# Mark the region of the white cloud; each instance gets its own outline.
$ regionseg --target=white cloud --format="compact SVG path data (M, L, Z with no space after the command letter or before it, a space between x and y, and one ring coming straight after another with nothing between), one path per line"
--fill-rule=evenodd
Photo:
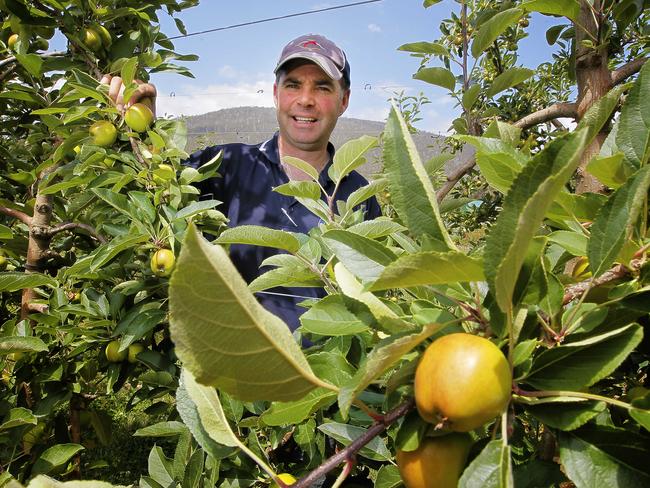
M232 66L228 65L225 65L219 69L218 74L220 76L224 78L228 78L232 79L237 77L238 76L238 72Z
M273 106L273 84L271 80L265 81L260 80L250 83L233 83L213 84L205 86L194 86L186 85L169 94L159 93L157 101L157 114L163 116L198 115L226 108L245 106Z
M368 25L368 30L371 32L377 33L382 32L382 31L381 27L376 24L372 23Z

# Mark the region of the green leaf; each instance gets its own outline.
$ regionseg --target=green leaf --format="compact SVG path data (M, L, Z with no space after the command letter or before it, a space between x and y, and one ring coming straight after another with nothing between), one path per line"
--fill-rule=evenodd
M613 112L617 107L619 103L621 95L629 88L629 84L623 84L615 87L610 90L588 109L578 125L577 129L587 128L589 130L588 141L591 141L602 129L610 119Z
M184 220L195 215L199 214L218 206L221 202L217 200L205 200L193 202L179 211L175 216L172 221Z
M454 74L448 69L437 67L433 67L429 68L423 68L417 71L413 76L414 79L420 80L438 86L445 88L452 92L455 88L456 80Z
M524 261L528 244L536 233L548 209L579 164L581 155L585 145L587 133L583 130L554 140L540 153L533 158L518 175L504 199L503 208L491 230L486 242L484 257L485 263L485 273L491 289L501 310L505 312L510 309L512 296L519 271Z
M345 446L350 444L365 433L366 429L352 425L333 422L328 422L317 426L320 431L336 440ZM380 437L375 436L357 453L362 456L375 461L388 461L393 458L385 443Z
M364 155L367 151L376 146L378 141L377 137L364 135L357 139L350 140L345 143L336 151L333 159L333 163L328 170L328 176L337 184L341 179L366 162Z
M259 464L268 472L270 470L263 461L256 456L245 444L241 442L237 436L232 430L223 411L216 389L199 384L188 370L183 369L181 376L181 380L188 395L196 407L202 426L213 441L226 446L237 447Z
M94 254L91 261L89 269L92 272L97 271L123 251L127 250L149 240L149 236L145 234L139 235L128 235L118 236L111 241L99 247Z
M76 444L69 443L67 444L58 444L45 450L35 462L32 468L31 474L33 475L50 473L53 470L65 464L80 451L84 449L83 446Z
M203 426L200 419L197 407L190 397L185 387L184 383L181 383L176 392L176 407L183 423L190 431L203 450L215 459L222 459L233 453L234 448L218 443L212 439Z
M644 204L647 192L650 185L650 165L646 165L639 170L622 186L615 191L598 213L594 222L590 229L591 235L587 248L587 254L593 275L598 276L607 270L615 260L620 250L633 231L634 226Z
M397 467L392 465L382 465L377 474L377 477L373 488L397 488L404 485L403 483Z
M250 291L254 293L276 287L280 286L291 287L315 287L322 286L323 282L320 276L312 270L307 268L303 265L297 266L285 266L270 270L265 272L253 280L248 286Z
M136 437L175 437L188 431L188 427L184 423L176 421L164 421L138 429L132 434Z
M317 182L311 181L291 181L287 183L273 188L274 191L283 195L296 197L313 199L316 200L321 198L321 190Z
M361 309L362 305L350 298L343 295L329 295L320 300L300 317L301 329L314 334L329 336L354 335L366 331L372 322L372 315L368 316L368 312Z
M6 336L4 337L0 337L0 355L8 354L18 352L41 352L48 351L48 348L45 342L41 339L37 337L33 337L29 336L25 337L21 336Z
M579 0L529 0L522 3L520 7L527 11L531 11L558 16L563 16L575 22L578 21L580 10Z
M397 257L390 249L376 241L344 230L331 230L322 235L323 240L336 256L346 267L346 268L363 281L373 281L377 279L387 265L394 261Z
M138 60L137 56L128 59L124 64L121 69L121 76L125 87L127 87L133 83L138 65ZM125 97L125 101L129 99L131 97Z
M301 423L314 412L320 408L328 405L332 403L336 397L336 393L322 388L318 388L305 395L302 399L292 402L276 402L272 403L271 407L261 415L260 420L265 424L270 426L295 425Z
M170 329L177 356L200 383L219 387L235 397L246 401L263 400L275 400L288 401L300 398L315 387L334 388L314 376L305 358L284 322L263 308L257 301L222 248L211 244L190 223L175 270L170 281Z
M34 288L44 286L49 286L55 289L58 285L58 281L46 275L38 273L26 273L14 271L9 272L4 272L0 273L0 291L7 292L12 292L28 288Z
M547 236L549 241L557 243L559 245L572 255L577 256L585 256L587 253L588 237L581 233L569 231L555 231Z
M43 73L43 60L40 55L32 54L17 54L16 58L21 65L33 76L38 78L42 77Z
M181 377L181 381L189 397L195 405L203 427L210 438L219 444L232 447L240 447L241 442L232 430L224 413L216 390L198 383L188 370L183 369Z
M632 174L628 165L624 163L624 156L622 152L609 156L602 156L598 155L591 159L586 168L588 172L597 178L600 182L609 187L615 189L619 188Z
M507 193L514 180L521 171L523 167L530 159L505 141L490 137L481 137L461 135L455 138L473 145L477 150L476 161L482 174L485 178L490 186L503 193Z
M616 143L619 149L624 153L626 161L633 167L639 168L647 164L650 158L650 64L646 63L641 69L635 82L627 96L625 103L622 108L619 119L619 129L616 136Z
M398 232L402 232L407 230L405 227L387 217L379 217L369 221L364 221L347 228L347 231L371 239L375 239L392 235Z
M582 341L566 344L549 349L538 355L533 364L529 374L525 381L537 389L554 390L576 390L590 386L612 373L640 342L643 336L643 328L636 324L631 324L618 329L606 332L598 336L592 336Z
M611 455L597 445L582 439L578 436L570 433L560 433L559 439L560 451L560 458L566 474L578 487L603 487L607 486L623 488L636 488L650 485L650 477L645 473L639 471L628 465L626 457ZM644 456L647 462L647 450Z
M540 405L535 405L527 406L526 410L532 415L548 426L565 431L575 430L583 425L599 414L605 411L607 406L604 402L588 401L576 401L572 402L548 403Z
M219 244L247 244L282 249L292 253L296 253L300 247L299 241L293 234L283 231L255 225L244 225L232 228L224 231L215 242Z
M344 294L365 304L369 309L375 318L380 319L385 317L390 318L397 318L395 312L380 300L380 299L370 292L364 290L362 285L350 271L345 267L343 263L339 262L334 266L334 272L337 283Z
M465 470L458 483L458 488L501 488L512 487L512 478L510 454L510 447L505 445L502 440L498 439L489 442Z
M22 407L11 408L0 425L0 432L21 426L30 425L35 425L39 422L36 417L32 412L32 411Z
M381 341L368 355L353 378L340 389L338 400L340 411L344 418L347 418L350 407L357 396L363 390L374 380L380 376L389 368L401 360L403 356L443 327L441 324L433 323L424 326L421 331L413 334L393 335Z
M173 466L172 461L165 456L164 452L160 446L155 445L149 453L148 462L148 472L152 479L162 487L169 487L174 484L173 473Z
M463 94L462 99L462 105L465 110L469 111L477 100L482 91L482 86L478 84L474 84L467 89Z
M479 27L478 31L475 35L471 48L471 53L474 58L478 58L507 28L513 25L524 15L524 11L520 8L511 8L498 13L493 16Z
M449 51L442 45L436 42L419 41L421 42L410 43L404 44L397 48L397 50L409 52L414 53L426 54L430 54L440 56L445 56L449 57L450 55Z
M375 291L393 288L401 288L424 285L444 284L471 281L484 281L483 264L481 259L471 257L459 252L452 251L443 253L430 251L411 254L407 254L385 267L378 279L370 286L370 290Z
M0 224L0 240L10 240L14 238L11 228L4 225Z
M425 0L423 1L423 5L426 9L427 8L441 2L443 0Z
M449 249L456 249L445 228L439 213L435 191L428 175L422 163L406 124L397 108L393 105L387 121L384 136L384 170L390 185L392 203L403 222L414 236L418 237L429 236L439 243L441 247Z
M388 182L385 178L380 178L375 180L369 184L358 189L351 193L346 203L347 208L353 208L366 200L376 194L387 186Z
M499 75L494 79L487 91L486 96L490 98L499 93L509 88L516 86L534 75L534 70L518 67L512 67Z
M319 182L319 174L317 170L307 162L298 158L293 157L289 156L282 156L282 162L289 165L301 170L311 177L315 182Z

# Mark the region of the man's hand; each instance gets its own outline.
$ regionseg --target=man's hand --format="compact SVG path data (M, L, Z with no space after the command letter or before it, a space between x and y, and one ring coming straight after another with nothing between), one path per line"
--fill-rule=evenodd
M157 92L156 87L152 84L144 82L140 80L134 80L138 85L137 89L131 96L125 105L123 94L125 88L120 76L112 76L107 74L102 77L100 82L109 86L109 90L108 94L110 99L114 102L117 109L122 113L129 107L134 104L139 102L148 105L154 114L156 113L156 100Z

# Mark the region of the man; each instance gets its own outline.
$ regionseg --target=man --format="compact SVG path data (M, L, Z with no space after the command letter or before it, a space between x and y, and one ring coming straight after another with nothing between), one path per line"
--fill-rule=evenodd
M344 52L324 36L310 34L296 38L285 46L275 69L276 78L273 93L276 108L279 131L269 140L257 145L231 144L209 147L192 154L186 164L198 168L223 150L223 159L219 171L221 177L204 181L200 187L202 198L214 198L223 202L220 209L228 218L230 227L242 225L258 225L290 232L307 233L321 221L293 198L279 194L271 189L292 180L306 180L310 177L302 171L283 162L285 156L300 158L319 171L320 183L330 195L335 186L328 176L327 171L332 162L334 151L329 139L338 119L347 109L350 96L350 66ZM318 298L324 296L323 288L304 288L283 287L256 294L259 302L267 309L284 320L293 331L299 326L299 317L304 309L297 304L307 298ZM230 258L248 284L268 269L260 268L262 261L279 252L272 248L244 245L231 245ZM337 200L345 200L353 191L367 184L366 180L355 171L342 180L337 191ZM365 202L365 219L372 219L382 214L377 201L373 198ZM156 95L149 85L141 87L138 97ZM114 88L111 81L111 96L119 103L119 88Z

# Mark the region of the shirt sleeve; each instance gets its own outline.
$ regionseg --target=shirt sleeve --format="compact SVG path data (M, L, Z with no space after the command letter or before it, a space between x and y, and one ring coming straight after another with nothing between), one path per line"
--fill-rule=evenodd
M227 170L227 158L224 157L222 160L218 170L218 174L215 176L194 184L200 191L200 200L212 199L223 200L224 194L224 174ZM182 164L193 168L198 169L215 157L218 153L224 149L222 146L212 146L197 151L191 154L188 159L184 160Z

